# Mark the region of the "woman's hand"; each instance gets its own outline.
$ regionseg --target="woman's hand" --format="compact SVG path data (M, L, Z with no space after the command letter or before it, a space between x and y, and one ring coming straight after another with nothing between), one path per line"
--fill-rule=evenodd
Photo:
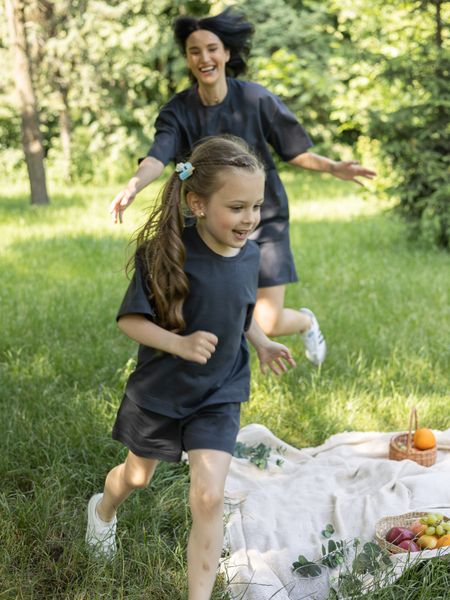
M364 177L368 179L372 179L376 176L376 172L365 168L357 161L338 161L333 164L331 168L330 173L336 177L345 180L352 181L364 187L363 183L359 181L356 177Z
M197 331L186 336L179 336L179 346L176 351L175 354L183 359L201 364L206 364L215 351L218 340L217 336L211 332L201 331Z
M134 190L126 188L118 193L110 204L109 211L111 213L113 221L115 224L119 221L121 224L123 221L123 213L126 208L132 203L136 196L137 192Z
M118 222L122 223L122 217L125 210L133 201L138 193L161 175L164 169L164 164L160 161L152 157L146 157L141 163L136 173L129 181L125 189L118 193L111 203L109 209L114 223Z
M266 373L268 368L277 375L280 375L288 371L289 367L295 367L296 365L295 361L289 349L282 344L269 340L269 343L263 346L257 347L257 354L259 359L261 371L264 375Z

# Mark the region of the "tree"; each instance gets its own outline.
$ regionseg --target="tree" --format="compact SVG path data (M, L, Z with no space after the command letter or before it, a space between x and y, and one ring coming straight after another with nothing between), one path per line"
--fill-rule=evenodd
M44 160L44 152L39 125L39 117L35 93L33 86L31 70L31 63L25 28L24 2L18 0L6 0L6 10L13 54L14 75L21 113L22 141L29 177L31 192L31 204L49 204L49 198L47 193Z

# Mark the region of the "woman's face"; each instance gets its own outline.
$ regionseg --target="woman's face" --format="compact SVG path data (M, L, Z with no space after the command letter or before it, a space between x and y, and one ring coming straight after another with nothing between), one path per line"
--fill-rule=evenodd
M214 85L225 79L225 67L230 57L230 53L224 46L220 38L210 31L204 30L199 30L190 34L186 41L186 58L188 67L199 84L210 86Z

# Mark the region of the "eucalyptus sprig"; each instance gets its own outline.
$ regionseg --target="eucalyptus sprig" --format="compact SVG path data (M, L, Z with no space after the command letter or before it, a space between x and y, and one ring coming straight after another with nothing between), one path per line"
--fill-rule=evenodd
M238 458L243 458L247 459L261 470L266 469L268 465L268 461L271 453L271 447L264 444L265 443L260 443L256 446L249 446L242 442L237 442L235 447L234 456ZM281 467L284 461L283 459L279 458L276 462L277 466Z
M317 561L312 561L301 555L291 564L294 572L300 569L305 576L315 577L320 573L320 565L324 565L330 568L334 568L343 565L351 547L355 550L351 566L351 569L339 574L338 580L339 588L363 589L363 577L367 574L373 575L382 571L392 564L388 554L373 542L366 542L358 553L361 543L359 539L355 537L352 541L336 540L330 539L335 531L332 524L327 524L321 532L322 537L328 539L327 545L321 544L322 557Z

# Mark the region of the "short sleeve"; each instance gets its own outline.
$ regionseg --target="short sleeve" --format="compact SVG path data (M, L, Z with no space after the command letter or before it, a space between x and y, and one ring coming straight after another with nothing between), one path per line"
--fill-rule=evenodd
M278 97L267 91L267 96L262 100L263 114L263 118L269 129L266 139L283 161L288 161L308 150L313 144L307 133L295 116Z
M136 254L135 270L116 317L116 320L123 316L130 314L141 314L150 320L154 320L155 314L154 308L149 298L148 289L143 278L141 262Z
M174 106L170 106L166 105L161 111L155 122L155 126L156 130L153 144L148 152L147 156L155 158L160 161L165 165L174 160L179 153L180 149L180 135L177 114Z

